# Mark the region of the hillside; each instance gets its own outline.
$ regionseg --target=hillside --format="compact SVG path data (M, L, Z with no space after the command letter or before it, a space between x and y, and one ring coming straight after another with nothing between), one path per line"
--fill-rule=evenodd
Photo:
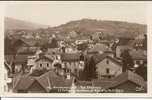
M83 34L81 35L86 35L91 34L97 32L101 32L102 34L111 35L109 36L124 37L135 37L141 34L145 34L147 31L147 26L142 24L133 23L117 21L110 21L102 20L86 19L82 19L80 20L72 21L54 28L54 29L59 31L63 33L68 33L74 30L75 31L80 35Z
M39 36L43 38L46 37L50 36L53 34L57 34L57 36L63 39L64 38L68 36L73 37L77 39L83 38L87 38L92 35L99 32L102 33L102 36L111 37L121 37L134 38L140 35L148 33L147 32L147 25L140 24L136 23L132 23L119 21L101 20L88 19L84 19L72 21L69 22L58 26L56 27L49 27L45 25L41 25L25 21L10 18L6 17L8 18L5 18L5 29L10 30L14 29L18 30L32 30L31 32L27 31L24 31L28 34L26 35L30 35L33 33L38 33ZM13 34L19 34L15 30ZM6 33L7 35L7 30Z
M20 20L8 17L5 17L4 22L5 31L6 30L23 30L21 29L26 30L32 30L42 28L47 28L48 26L47 25L43 25L39 24L26 21L22 20Z

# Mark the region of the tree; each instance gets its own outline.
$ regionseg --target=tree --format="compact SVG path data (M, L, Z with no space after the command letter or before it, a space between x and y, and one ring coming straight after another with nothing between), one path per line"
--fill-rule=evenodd
M14 60L15 60L18 53L18 49L21 48L22 45L25 44L22 40L19 39L17 40L11 45L11 49L13 54L13 58L10 64L10 65L12 69L12 72L14 75L15 71L15 65Z
M147 66L143 66L145 65L143 64L141 65L137 68L135 72L142 77L143 77L144 80L147 81Z
M94 59L95 58L91 57L88 62L87 61L84 69L85 79L87 81L91 81L93 79L97 78L96 68Z
M50 44L49 45L50 48L57 48L58 46L58 42L56 38L52 38L52 40Z
M131 56L132 55L130 55L128 50L124 50L121 55L122 59L123 68L123 72L125 72L130 69L133 68L134 62L133 64L133 60Z

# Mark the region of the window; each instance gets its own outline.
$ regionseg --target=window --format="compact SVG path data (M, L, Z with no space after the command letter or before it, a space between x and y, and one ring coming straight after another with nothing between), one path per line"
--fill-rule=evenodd
M71 69L67 69L68 74L70 71L71 73Z
M107 60L106 63L109 64L109 60Z
M47 63L47 67L49 67L49 63Z
M140 64L140 61L138 60L137 59L136 64Z
M106 68L106 72L108 75L110 71L109 68Z
M42 67L42 64L40 64L40 67Z

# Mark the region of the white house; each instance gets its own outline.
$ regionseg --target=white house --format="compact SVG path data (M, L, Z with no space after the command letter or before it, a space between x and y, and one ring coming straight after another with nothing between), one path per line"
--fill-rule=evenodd
M101 56L96 64L96 68L98 68L96 70L98 74L98 78L100 79L101 78L110 78L115 77L121 74L122 72L122 67L121 63L116 60L116 59L109 56L106 56L102 57L102 54Z
M37 69L41 70L44 69L49 69L47 70L52 69L53 69L52 62L54 61L50 58L45 56L46 55L42 55L37 59L35 60L35 64L31 69L31 73L32 71L32 70Z

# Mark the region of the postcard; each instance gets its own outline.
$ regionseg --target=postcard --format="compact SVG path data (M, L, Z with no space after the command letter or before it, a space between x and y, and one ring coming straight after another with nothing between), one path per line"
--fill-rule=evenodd
M152 14L150 12L152 2L124 1L112 1L108 2L104 1L49 1L33 1L25 2L14 1L10 2L4 2L1 4L2 10L1 15L1 53L1 78L0 76L1 84L1 93L2 97L152 97L152 81L151 74L152 70L150 62L151 56L151 52L152 47L150 43L152 26L151 21Z

